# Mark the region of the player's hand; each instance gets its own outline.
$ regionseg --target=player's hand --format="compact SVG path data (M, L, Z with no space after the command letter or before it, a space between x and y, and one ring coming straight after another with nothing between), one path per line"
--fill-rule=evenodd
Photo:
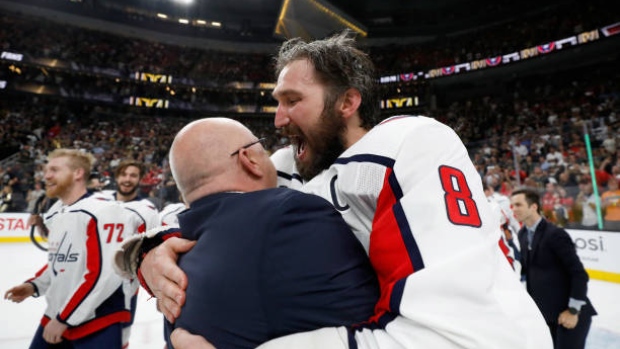
M159 300L158 304L161 311L168 321L173 323L180 314L181 308L185 301L185 290L187 286L187 277L177 264L178 254L188 252L197 242L174 237L168 239L148 253L144 258L140 268L141 273L146 283L155 297Z
M170 338L174 348L177 349L215 349L215 347L205 339L201 336L192 334L185 330L181 328L176 328L171 334Z
M568 329L574 329L576 326L578 322L579 315L577 314L571 314L568 310L564 310L559 316L558 320L558 324Z
M43 333L43 337L45 341L51 344L58 344L63 340L62 335L69 326L60 322L54 317L45 327Z
M5 292L4 298L13 302L18 303L22 302L25 299L33 295L35 291L34 285L30 283L23 283L10 289Z
M43 224L43 220L41 216L36 214L32 214L28 217L27 224L31 226L38 226Z

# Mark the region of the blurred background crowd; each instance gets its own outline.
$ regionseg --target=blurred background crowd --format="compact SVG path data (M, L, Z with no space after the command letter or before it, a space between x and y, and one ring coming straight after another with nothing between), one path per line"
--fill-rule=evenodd
M92 152L98 159L95 173L105 185L114 186L113 170L122 159L132 158L144 162L149 170L141 182L141 194L159 206L180 200L166 158L174 134L191 119L218 115L236 118L266 139L271 152L289 143L272 125L275 103L270 94L274 77L272 59L275 52L232 52L170 44L63 24L24 13L1 11L0 16L0 84L0 173L2 193L0 212L24 212L32 210L35 201L43 192L43 168L47 152L58 147L74 147ZM563 60L539 57L536 64L516 63L510 67L436 78L380 84L384 99L415 97L416 103L383 109L382 115L409 114L431 116L451 126L464 141L483 181L507 196L515 187L536 187L542 194L544 216L562 227L600 229L599 216L606 230L620 230L620 160L620 71L617 67L620 35L555 54ZM361 44L375 62L381 76L433 69L510 53L620 22L620 15L597 2L570 1L563 5L537 8L521 15L447 35L437 35L415 43L405 42L377 45ZM143 78L142 72L157 77Z

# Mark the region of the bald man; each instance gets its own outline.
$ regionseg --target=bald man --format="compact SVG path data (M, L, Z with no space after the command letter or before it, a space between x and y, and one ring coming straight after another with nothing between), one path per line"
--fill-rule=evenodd
M319 197L284 188L276 188L276 170L259 139L240 123L226 118L209 118L190 123L177 134L170 150L171 169L180 191L190 208L178 216L182 237L195 241L195 246L179 258L179 265L187 275L186 303L174 324L167 322L166 333L177 327L202 336L218 348L253 348L273 338L292 333L326 327L364 322L371 314L379 295L376 277L363 248L336 210L326 201Z

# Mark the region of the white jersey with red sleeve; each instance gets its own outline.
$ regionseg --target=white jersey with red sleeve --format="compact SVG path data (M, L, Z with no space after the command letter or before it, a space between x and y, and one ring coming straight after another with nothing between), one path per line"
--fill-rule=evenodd
M132 212L139 217L141 224L136 227L135 233L143 233L151 229L159 227L161 225L161 221L158 210L152 202L146 199L139 199L126 202L119 202L124 208Z
M112 264L114 253L123 241L131 235L131 227L136 224L135 218L117 203L92 196L86 196L71 205L57 204L44 215L44 223L50 231L48 239L48 263L34 278L29 280L35 286L37 294L46 296L47 306L42 322L43 326L53 317L70 326L63 336L68 339L80 338L115 323L129 321L130 316L125 306L122 284L122 279L113 271Z
M481 178L476 171L462 142L452 129L430 118L418 116L399 116L385 120L343 153L331 167L304 185L302 190L322 196L334 205L366 248L381 285L381 297L369 322L352 327L346 331L349 343L354 342L359 348L482 348L497 349L552 348L552 343L548 329L537 307L515 276L498 245L500 230L483 192ZM312 333L299 335L299 342L290 342L296 335L266 343L263 348L281 348L292 345L304 348ZM315 331L317 338L326 335L326 331Z
M134 232L137 233L143 233L150 229L152 229L160 226L161 222L157 208L152 202L146 199L142 199L136 198L130 201L123 201L117 200L117 193L113 190L104 190L93 194L95 197L118 202L124 207L139 217L139 219L142 223L137 226Z

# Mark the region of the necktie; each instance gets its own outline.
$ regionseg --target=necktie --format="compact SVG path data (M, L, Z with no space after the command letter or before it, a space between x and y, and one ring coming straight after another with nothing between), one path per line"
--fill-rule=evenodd
M529 229L527 229L528 247L528 249L532 250L531 249L533 239L534 231Z

